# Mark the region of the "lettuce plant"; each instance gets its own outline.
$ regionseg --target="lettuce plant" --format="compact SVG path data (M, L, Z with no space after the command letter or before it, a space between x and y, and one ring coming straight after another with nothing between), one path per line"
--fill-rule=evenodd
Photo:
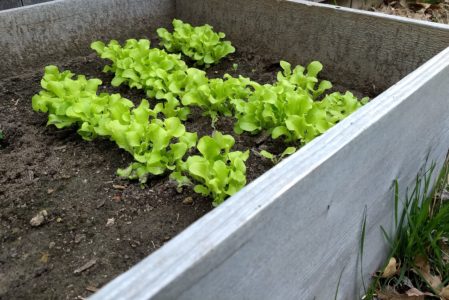
M261 85L252 84L254 90L247 100L238 99L232 101L237 121L234 127L235 132L239 134L243 132L257 133L263 130L268 131L274 140L282 136L287 141L299 141L306 143L317 137L365 103L368 99L364 98L361 102L349 92L343 95L339 93L333 93L325 96L320 100L325 92L333 86L327 81L319 81L316 77L323 67L319 62L313 62L306 67L296 66L292 72L290 63L281 60L282 72L277 73L277 83Z
M332 84L326 80L319 82L317 76L323 68L322 64L320 62L316 61L311 62L307 67L307 69L300 65L296 66L292 71L291 64L285 61L281 61L280 64L283 71L277 73L277 81L284 84L287 82L294 85L295 89L300 89L309 92L313 100L317 100L326 90L332 88ZM308 71L305 73L303 72Z
M194 27L187 23L185 23L180 20L174 19L172 23L174 31L171 34L166 28L160 28L156 31L161 40L161 44L168 52L181 53L195 61L197 65L201 66L204 65L207 67L212 64L219 62L219 60L231 53L235 53L235 49L229 41L221 41L225 36L225 34L221 32L217 33L213 31L213 27L207 24L202 26Z
M119 85L124 83L132 87L145 90L148 96L166 100L167 102L158 104L156 109L163 111L164 115L178 117L185 121L190 111L188 106L198 106L203 110L205 115L210 116L214 125L219 115L232 116L232 106L230 102L235 99L245 99L251 92L249 88L252 82L247 78L242 77L236 78L226 74L223 79L209 79L204 71L194 68L188 68L178 56L170 55L159 49L149 49L150 44L148 40L128 40L123 47L116 41L111 41L107 46L102 42L94 42L91 46L101 57L112 61L112 66L106 66L104 70L116 73L112 85ZM183 107L178 99L182 101Z
M281 154L277 155L269 152L265 150L261 150L258 154L270 160L275 164L279 163L283 158L292 154L296 152L296 147L287 147Z
M211 117L213 127L219 115L232 116L233 114L233 109L232 102L240 100L244 101L252 92L250 87L252 83L250 79L240 76L239 78L235 78L226 73L223 80L222 78L212 79L204 82L204 84L196 88L187 89L187 91L182 97L182 104L189 106L198 106L204 111L204 115L207 115Z
M83 76L79 76L74 81L73 74L69 71L60 72L56 66L47 66L42 82L43 91L33 97L32 102L34 110L48 113L49 123L61 128L75 125L79 126L78 132L85 140L91 140L98 136L107 137L113 141L121 148L132 154L136 162L132 163L128 168L119 170L119 175L133 179L138 179L142 182L146 182L148 174L160 175L168 170L173 170L189 149L195 146L197 138L195 133L186 132L185 127L177 117L168 117L163 120L158 119L158 114L164 111L164 107L160 106L150 109L148 101L143 100L136 109L133 103L117 94L97 94L98 85L102 82L96 78L88 80Z
M249 156L249 151L242 152L240 151L230 151L235 142L234 138L229 135L224 135L216 130L212 136L205 136L200 139L197 146L200 155L189 156L185 162L180 167L178 172L172 173L172 178L176 180L181 184L189 184L191 178L198 183L194 187L194 191L203 195L212 197L214 206L221 204L229 195L230 197L246 185L246 169L245 162Z
M368 97L365 97L359 100L350 92L348 91L343 94L336 92L325 96L322 101L316 104L321 108L326 111L326 115L327 119L331 124L335 124L349 115L368 102Z
M188 132L182 122L188 118L189 106L197 106L212 119L212 127L220 115L235 117L234 131L238 134L266 131L275 139L283 137L285 141L307 143L324 132L364 104L368 99L360 101L350 92L325 94L333 86L329 81L317 79L322 66L319 62L312 62L305 68L299 65L294 68L286 61L280 61L282 71L278 73L276 83L262 85L242 76L234 77L227 74L222 78L209 79L204 71L188 67L181 59L181 55L168 54L163 50L150 48L150 41L130 39L122 46L115 40L106 45L101 42L92 42L92 47L103 59L108 59L113 63L103 69L115 73L112 85L126 84L132 88L143 89L149 97L165 100L151 108L147 100L143 100L138 107L118 94L97 94L98 87L102 82L98 79L86 79L83 75L76 77L69 71L60 72L56 66L47 67L41 83L43 90L32 98L33 109L48 113L48 123L60 128L77 125L79 134L86 140L91 140L99 136L109 138L133 156L134 160L127 168L117 170L120 176L145 182L150 174L158 175L170 172L170 177L178 182L179 186L194 184L194 191L213 198L213 204L217 205L246 185L246 162L250 151L230 151L235 142L232 136L214 132L213 136L204 136L197 142L197 134ZM193 27L175 19L173 35L162 29L157 30L167 51L181 52L197 61L198 65L214 63L234 50L230 43L219 41L225 35L213 33L211 26ZM277 163L284 157L295 152L296 147L288 147L278 156L262 150L260 155ZM185 157L195 146L199 154Z
M56 66L47 66L41 84L43 90L32 98L32 106L34 110L48 113L48 120L47 125L53 124L58 128L68 127L79 123L79 128L78 132L85 140L91 140L97 136L95 128L100 125L102 115L110 114L124 120L129 116L125 114L122 115L116 111L126 111L133 106L132 102L117 95L112 95L102 94L99 96L96 94L98 87L102 82L98 79L91 79L87 80L83 75L78 76L76 80L71 78L75 75L69 71L60 72ZM112 108L112 111L107 110L108 106Z
M115 75L111 83L114 86L118 86L124 83L132 88L143 89L149 97L168 100L159 109L169 116L175 116L185 120L189 113L189 109L185 107L181 107L177 97L182 93L187 81L187 65L181 60L179 55L169 54L162 50L154 48L150 48L150 41L145 39L138 40L132 39L128 39L123 47L115 40L110 41L107 46L102 41L97 41L91 44L91 48L95 50L100 57L111 61L113 63L104 68L104 72L113 72Z
M163 98L157 96L170 92L169 86L171 82L168 77L168 74L176 73L176 71L185 71L187 68L186 64L181 60L179 55L173 54L168 54L164 51L156 48L150 48L150 41L146 39L134 40L136 39L130 39L125 42L123 48L117 40L110 41L107 45L100 41L93 42L90 47L97 52L101 58L110 60L113 63L104 68L105 72L111 71L116 75L111 83L114 87L126 82L131 88L135 87L139 89L144 89L149 97Z
M175 170L179 162L184 156L188 150L196 145L197 135L194 133L186 132L184 125L182 125L179 119L175 117L171 117L164 120L153 119L151 123L143 124L144 128L136 127L134 132L124 128L123 133L125 139L130 137L136 147L141 148L141 151L135 152L133 155L136 162L132 163L128 168L119 170L118 175L132 179L138 179L142 183L146 182L148 174L159 175L164 173L168 170Z

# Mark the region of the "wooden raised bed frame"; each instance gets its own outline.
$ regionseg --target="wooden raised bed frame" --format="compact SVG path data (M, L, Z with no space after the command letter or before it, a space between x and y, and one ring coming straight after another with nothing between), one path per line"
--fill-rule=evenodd
M363 276L367 279L386 255L386 247L379 229L379 224L391 229L393 217L392 181L397 178L401 187L410 186L420 168L428 161L435 161L439 170L449 147L449 50L449 26L434 24L397 17L300 1L252 0L177 0L63 0L23 8L0 12L0 79L21 74L72 57L86 56L91 41L137 37L144 33L169 24L174 17L196 24L208 23L225 33L238 49L252 49L276 59L285 59L294 64L305 64L312 60L320 60L325 67L323 77L366 93L382 93L367 105L250 184L240 192L193 224L159 250L101 289L92 299L314 299L332 299L342 271L339 299L356 298L360 293L361 280L358 256L361 225L365 207L367 212L367 232L364 257Z

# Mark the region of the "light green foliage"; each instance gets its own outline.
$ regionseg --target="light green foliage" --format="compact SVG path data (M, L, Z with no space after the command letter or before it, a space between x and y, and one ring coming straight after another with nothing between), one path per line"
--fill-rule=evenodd
M3 131L1 129L0 132L0 141L3 140L5 136L4 135Z
M79 76L76 80L72 80L73 74L69 71L60 72L56 66L50 66L45 68L45 74L41 84L44 90L32 98L33 110L49 113L49 123L61 128L75 125L79 126L78 133L87 141L99 136L107 137L116 142L119 147L131 153L136 161L127 168L119 171L119 175L133 179L138 179L142 182L146 181L148 174L158 175L170 170L174 170L177 164L189 149L195 146L197 138L196 133L186 132L185 128L178 117L168 117L162 121L156 117L161 113L161 106L150 109L148 101L143 100L136 109L133 103L117 94L103 94L97 95L97 89L101 81L97 79L86 80L85 76Z
M307 70L302 66L298 65L292 71L291 64L285 61L281 61L280 64L283 70L282 72L278 72L277 77L278 82L284 84L284 85L288 82L294 86L296 90L302 90L307 92L311 95L313 100L315 100L327 90L332 88L332 84L326 80L319 82L317 76L321 71L323 67L321 63L317 61L313 61L307 66ZM305 73L303 72L308 71Z
M154 48L150 48L150 41L143 39L139 40L131 39L126 41L123 47L115 40L110 41L107 47L103 42L98 41L91 44L91 48L95 50L101 58L110 60L112 64L104 68L105 72L111 71L116 75L111 83L114 86L118 86L124 83L128 85L132 88L143 89L149 97L168 100L167 102L160 105L159 110L168 116L176 116L183 120L186 119L189 113L189 109L185 107L181 107L178 98L183 92L191 78L186 78L189 74L186 64L181 60L179 55L169 54L162 50Z
M97 94L98 87L102 82L98 79L87 79L83 76L75 77L70 71L61 72L54 66L47 67L42 82L43 90L32 98L33 110L49 113L48 123L60 128L75 125L79 126L78 132L85 140L91 140L99 136L109 138L133 156L135 161L126 168L118 170L119 176L146 182L149 174L158 175L171 172L170 177L178 182L180 186L195 183L195 192L212 197L216 206L246 185L246 162L250 152L230 151L234 143L234 137L216 132L212 137L206 136L197 141L197 134L187 132L182 122L188 119L190 106L198 106L204 114L211 117L213 127L219 116L235 117L234 131L238 134L245 132L256 134L262 131L268 132L273 139L282 138L286 141L307 143L324 132L364 104L367 99L360 101L350 92L325 94L333 86L329 81L317 79L322 66L319 62L312 62L307 67L297 66L293 70L289 62L281 61L282 71L278 73L276 83L262 85L243 76L235 77L227 74L222 78L210 79L203 70L188 67L179 54L169 54L163 50L150 48L150 41L130 39L122 46L115 39L106 45L98 40L90 46L103 58L112 62L103 69L114 73L113 86L125 84L132 88L143 89L149 97L163 100L151 108L147 100L143 100L138 107L118 94ZM230 43L221 41L225 34L214 33L211 26L194 27L175 19L173 34L162 28L158 32L167 51L180 52L196 60L198 65L215 63L234 50ZM283 153L276 155L261 150L260 155L277 163L284 157L295 152L296 147L288 147ZM185 158L187 153L195 146L200 154ZM235 63L232 67L235 72L238 67Z
M229 41L221 41L225 36L225 34L221 32L217 33L213 31L213 27L209 25L194 27L187 23L185 23L180 20L174 19L173 24L174 29L173 33L168 32L166 28L159 28L157 32L161 40L161 43L168 52L182 53L193 60L199 65L205 65L206 67L217 62L224 57L231 53L235 53L235 49Z
M129 118L129 108L133 106L132 102L117 95L102 94L98 96L96 93L99 85L102 83L100 79L87 79L81 75L74 79L71 78L75 75L69 71L60 72L56 66L47 66L45 69L45 74L41 82L43 90L32 98L32 106L34 110L48 113L48 125L52 124L59 128L68 127L75 124L79 124L79 128L78 132L85 140L91 140L98 135L97 131L102 125L103 121L106 116L120 120L125 121Z
M176 179L181 184L185 184L189 182L189 177L200 183L194 186L195 192L212 197L214 206L216 206L223 202L227 197L234 194L246 185L246 169L245 162L249 156L249 151L242 152L240 151L230 151L235 142L234 138L229 135L224 135L217 131L211 136L203 136L198 143L197 148L201 155L189 156L178 172L173 174L172 178Z
M132 139L134 147L138 147L133 156L137 162L131 164L128 168L119 170L119 175L125 177L132 179L139 179L140 182L146 182L148 174L160 175L169 170L173 171L189 149L195 146L197 138L196 133L192 133L186 132L184 125L182 125L179 119L175 117L171 117L164 120L154 119L149 123L143 124L139 124L133 128L133 122L126 128L121 128L120 138L127 140Z
M347 91L344 95L338 92L333 93L325 96L322 101L318 102L317 104L322 110L326 111L327 119L331 124L335 124L349 115L368 102L368 98L357 99L351 92Z
M149 96L167 100L166 102L157 104L156 109L171 117L178 117L185 121L189 113L189 108L180 105L180 98L184 106L198 106L203 110L205 115L210 116L214 125L219 115L232 116L232 108L231 101L235 99L246 99L251 92L249 86L254 83L247 78L241 76L236 78L226 74L223 79L209 79L204 71L194 68L188 68L178 56L168 54L161 50L149 48L150 44L148 40L128 40L123 47L116 41L112 41L106 46L101 42L94 42L91 46L101 57L112 61L112 65L104 67L106 71L111 71L116 74L111 84L116 85L125 83L132 87L145 90Z
M318 81L317 76L323 66L318 62L313 62L306 68L297 65L292 72L290 63L281 60L282 72L277 73L277 83L264 85L252 84L254 91L246 100L232 100L237 120L234 127L235 132L239 134L243 132L257 133L266 129L271 135L273 139L284 137L286 141L300 141L304 143L311 141L361 106L367 99L363 99L363 103L361 102L349 92L343 95L339 93L327 94L322 100L318 99L332 86L329 81Z
M274 163L272 164L276 164L280 162L283 158L292 154L296 152L296 147L287 147L280 155L273 154L265 150L260 151L260 153L259 153L261 156L271 160Z
M214 125L219 115L231 116L233 113L232 101L244 101L251 93L250 87L252 83L250 79L240 76L238 79L226 74L223 79L211 79L205 82L200 86L196 88L188 89L186 93L182 98L182 104L190 106L194 105L200 107L204 112L204 114L210 116Z
M407 188L404 192L400 193L398 180L394 180L394 205L394 222L392 231L381 226L381 230L389 248L389 254L380 272L374 274L368 287L365 291L364 299L377 299L378 292L389 289L394 290L401 286L414 286L421 291L436 296L424 297L428 299L439 299L438 295L442 295L443 287L448 285L449 279L449 265L447 261L447 249L449 233L449 202L443 199L448 191L449 164L447 159L439 175L435 171L435 163L431 163L430 167L426 166L419 171L411 188ZM389 266L391 257L399 263L394 265L398 272L385 276L387 266ZM361 250L361 257L365 254ZM401 200L401 194L405 194Z

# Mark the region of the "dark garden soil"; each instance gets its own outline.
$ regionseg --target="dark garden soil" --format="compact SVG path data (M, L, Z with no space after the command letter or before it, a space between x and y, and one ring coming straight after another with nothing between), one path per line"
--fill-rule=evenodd
M137 183L119 179L115 173L118 168L127 166L132 160L131 156L108 140L84 141L78 136L75 129L58 130L54 127L46 127L47 115L31 111L31 97L40 90L40 81L43 71L39 70L36 74L0 81L0 129L4 131L5 138L0 145L0 299L76 299L90 295L103 285L160 247L193 222L212 209L211 200L200 196L187 189L179 193L175 190L176 185L165 177L154 177L143 187ZM242 74L260 82L272 82L279 65L251 54L234 55L208 71L211 76L222 76L226 71L233 75ZM281 143L275 143L262 135L256 136L242 135L236 137L236 150L252 149L247 165L248 183L272 167L272 163L255 155L254 151L265 149L277 153L281 152L286 146ZM118 92L137 103L145 96L143 92L125 87L113 88L109 86L112 76L101 72L105 63L92 55L80 60L59 66L72 72L102 79L104 84L103 91ZM201 117L200 111L194 111L186 125L189 131L198 132L199 136L212 133L209 117ZM226 133L232 133L233 119L221 118L216 129ZM232 71L232 63L238 63L238 71Z

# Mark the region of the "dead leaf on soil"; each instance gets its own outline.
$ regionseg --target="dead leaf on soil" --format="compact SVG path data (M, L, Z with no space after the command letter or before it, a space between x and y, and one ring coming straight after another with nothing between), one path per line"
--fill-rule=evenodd
M119 190L125 190L126 188L127 187L123 185L113 184L113 188Z
M40 259L41 262L46 264L47 262L48 264L49 257L49 253L45 251L40 253L42 254L40 255L42 255Z
M411 289L405 294L401 294L396 291L393 287L389 286L386 287L386 288L381 291L378 291L377 296L378 294L378 299L383 300L424 300L425 298L425 294L421 295L417 292L420 292L414 288ZM410 295L406 294L410 291Z
M92 285L90 285L86 287L86 290L90 292L94 293L98 291L98 288Z
M388 278L396 274L398 270L398 265L396 259L393 257L391 257L381 276L381 277L386 278Z
M434 296L434 294L427 292L423 292L413 287L414 288L409 289L406 293L407 296L412 297L412 296L419 297L424 297L423 300L425 297L426 296Z
M425 257L419 256L415 258L415 266L416 266L418 270L413 270L417 273L422 275L422 276L428 283L433 289L439 292L441 290L441 286L442 282L440 276L431 274L430 267L428 260Z
M108 218L107 220L106 227L110 227L114 225L115 223L115 218Z
M440 248L442 252L442 258L443 260L446 264L449 263L449 247L447 238L443 238L440 243Z
M43 210L39 212L30 220L30 225L34 227L37 227L43 224L46 219L48 215L47 211L45 210Z
M122 194L115 194L112 198L113 201L116 202L120 202L122 200L121 195Z
M449 299L449 285L447 285L447 286L443 288L439 294L439 296L440 296L445 299L447 299L445 300Z
M429 7L430 9L431 4L418 2L414 2L416 3L410 3L408 4L408 8L409 8L415 12L419 12L424 13Z
M97 260L96 259L92 259L85 264L79 268L77 268L74 272L74 274L78 274L92 267L96 264Z

